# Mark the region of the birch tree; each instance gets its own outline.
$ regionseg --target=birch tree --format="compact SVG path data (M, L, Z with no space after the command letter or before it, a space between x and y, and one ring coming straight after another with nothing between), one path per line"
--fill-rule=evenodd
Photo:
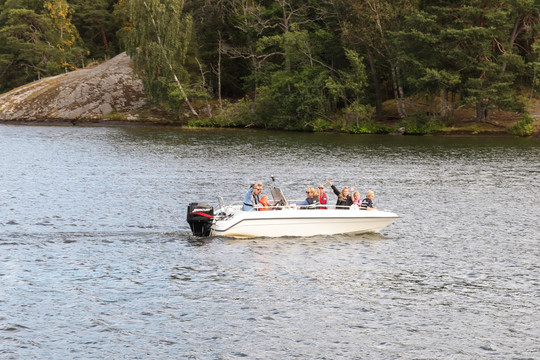
M376 69L384 65L385 72L389 74L397 110L400 117L406 117L407 113L405 105L405 91L403 83L402 65L396 48L392 43L389 33L400 29L405 15L417 8L419 1L415 0L396 1L388 0L366 0L362 1L348 0L337 0L340 10L345 15L341 25L344 36L350 47L361 53L366 52L372 73L373 85L376 91L378 111L379 115L382 101L382 91L380 87L383 79Z
M60 51L61 57L60 62L65 72L75 69L75 66L72 64L73 52L76 42L79 36L76 27L72 24L71 19L73 12L66 0L56 0L52 1L44 1L44 7L52 24L52 28L54 32L54 42L52 45Z
M174 83L183 100L188 107L192 115L199 117L188 96L185 82L189 81L189 75L185 68L186 55L191 38L192 24L192 16L183 13L184 2L180 0L131 0L128 5L129 18L132 27L127 34L128 53L133 60L135 72L143 79L145 90L150 99L156 101L167 100L169 93L169 83Z

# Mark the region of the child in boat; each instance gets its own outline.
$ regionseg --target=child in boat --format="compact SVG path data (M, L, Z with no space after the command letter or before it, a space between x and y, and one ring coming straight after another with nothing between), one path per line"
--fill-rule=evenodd
M360 198L360 194L357 190L353 195L353 204L355 204L360 207L362 203L361 196Z
M270 206L269 199L267 195L263 195L259 200L259 204L258 209L259 211L263 211L270 210Z
M362 201L360 209L363 210L369 210L367 211L375 210L376 208L373 203L374 193L372 190L369 190L366 195L366 198L363 200Z

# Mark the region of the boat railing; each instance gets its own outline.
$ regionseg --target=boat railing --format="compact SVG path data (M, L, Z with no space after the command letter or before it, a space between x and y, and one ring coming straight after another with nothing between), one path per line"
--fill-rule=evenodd
M308 209L311 210L334 210L338 209L349 210L351 206L343 206L324 204L320 204L298 205L304 200L291 200L288 205L284 206L274 205L276 206L271 206L264 210L272 210L270 209L278 210L285 209L304 210Z
M264 211L287 210L303 210L307 209L312 210L334 210L339 209L346 210L350 210L350 206L342 206L326 204L297 205L304 200L289 200L286 205L271 205L266 208L256 206L252 209L255 211ZM226 206L223 201L222 197L218 197L219 209L220 211L225 212L237 211L242 210L243 202L239 201L234 202Z

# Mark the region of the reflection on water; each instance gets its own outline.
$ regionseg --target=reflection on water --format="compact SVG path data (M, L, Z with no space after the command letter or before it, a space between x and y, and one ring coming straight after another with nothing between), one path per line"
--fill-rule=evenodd
M170 128L101 128L0 126L0 287L0 358L14 359L73 358L194 358L199 359L262 358L538 358L539 349L539 275L538 218L540 211L540 142L536 139L501 138L369 136L225 130L182 130ZM272 174L288 198L302 198L304 188L330 179L338 186L354 185L361 193L373 188L377 207L397 212L401 218L377 235L237 240L222 238L204 239L193 237L185 220L187 203L199 200L216 204L218 194L227 202L240 201L250 183L261 179L268 191Z

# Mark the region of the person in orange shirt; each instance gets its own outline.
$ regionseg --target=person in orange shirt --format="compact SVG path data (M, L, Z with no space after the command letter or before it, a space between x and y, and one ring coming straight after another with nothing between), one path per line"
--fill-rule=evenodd
M259 200L259 206L257 207L259 211L263 211L270 210L270 206L269 200L267 195L263 195Z

